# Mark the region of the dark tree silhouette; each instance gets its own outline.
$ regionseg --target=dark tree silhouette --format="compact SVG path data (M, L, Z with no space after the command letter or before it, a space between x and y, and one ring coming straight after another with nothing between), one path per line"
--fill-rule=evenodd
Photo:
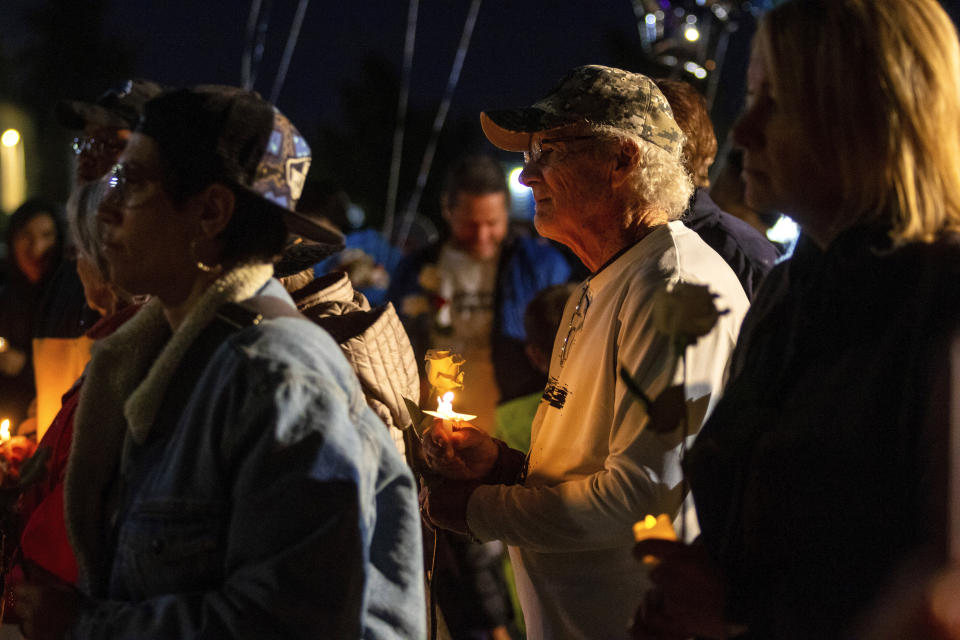
M390 167L399 85L399 73L395 64L383 58L371 57L364 60L359 74L341 87L342 125L323 124L310 142L315 154L310 179L341 188L368 213L366 226L380 228L383 221ZM421 213L440 225L439 194L445 170L457 155L477 150L484 140L478 124L473 120L448 120L441 133L436 154L419 208ZM430 135L436 105L414 107L412 98L407 116L398 200L397 225L416 182L424 150Z

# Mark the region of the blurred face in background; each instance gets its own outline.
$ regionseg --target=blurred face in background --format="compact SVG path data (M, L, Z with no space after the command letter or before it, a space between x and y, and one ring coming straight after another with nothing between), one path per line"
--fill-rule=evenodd
M476 259L481 260L491 259L498 255L499 248L506 235L508 226L508 214L506 193L500 192L479 194L464 192L460 192L451 195L444 209L444 216L451 230L451 239L456 246Z
M53 217L48 213L38 213L14 234L12 252L17 265L31 283L39 282L50 270L53 264L57 241L57 229Z

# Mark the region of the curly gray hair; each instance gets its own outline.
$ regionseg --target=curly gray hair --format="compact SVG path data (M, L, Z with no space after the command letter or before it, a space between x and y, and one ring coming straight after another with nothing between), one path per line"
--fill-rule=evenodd
M681 148L675 153L671 153L637 136L617 128L603 125L592 125L591 130L598 136L609 141L622 143L626 141L632 142L638 149L637 163L631 177L630 185L634 200L631 204L642 210L655 209L663 212L669 220L680 219L686 210L694 189L691 177L684 167Z

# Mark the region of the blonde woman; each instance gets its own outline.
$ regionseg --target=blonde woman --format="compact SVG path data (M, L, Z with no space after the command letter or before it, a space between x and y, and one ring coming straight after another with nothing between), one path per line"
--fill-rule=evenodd
M639 549L665 560L653 574L659 587L647 596L638 619L636 637L703 637L798 638L863 637L862 625L874 615L875 604L904 570L917 572L945 563L948 413L948 345L960 318L960 245L955 234L960 226L960 51L954 26L936 0L800 0L783 4L762 18L749 68L747 107L733 134L743 150L747 202L751 207L784 211L799 222L804 234L794 258L771 272L744 323L724 397L704 427L685 464L703 533L694 547L648 542Z

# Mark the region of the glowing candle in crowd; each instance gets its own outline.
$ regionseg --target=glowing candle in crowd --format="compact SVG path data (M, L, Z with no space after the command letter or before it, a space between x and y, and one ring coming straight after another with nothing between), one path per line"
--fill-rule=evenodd
M11 423L10 419L3 419L0 423L0 441L5 441L11 439L10 428Z
M454 395L453 391L448 391L438 398L438 406L436 411L424 411L425 414L445 420L457 422L465 422L478 417L475 415L455 412L452 406Z
M637 543L647 539L678 540L672 525L670 517L666 514L661 514L656 517L648 514L643 520L636 522L633 526L634 539Z
M637 522L633 525L633 530L634 538L637 543L650 539L655 539L676 541L677 537L670 518L667 514L661 514L655 518L653 515L647 514L644 519ZM639 558L646 565L651 566L657 564L658 560L655 556L649 555L645 555Z

